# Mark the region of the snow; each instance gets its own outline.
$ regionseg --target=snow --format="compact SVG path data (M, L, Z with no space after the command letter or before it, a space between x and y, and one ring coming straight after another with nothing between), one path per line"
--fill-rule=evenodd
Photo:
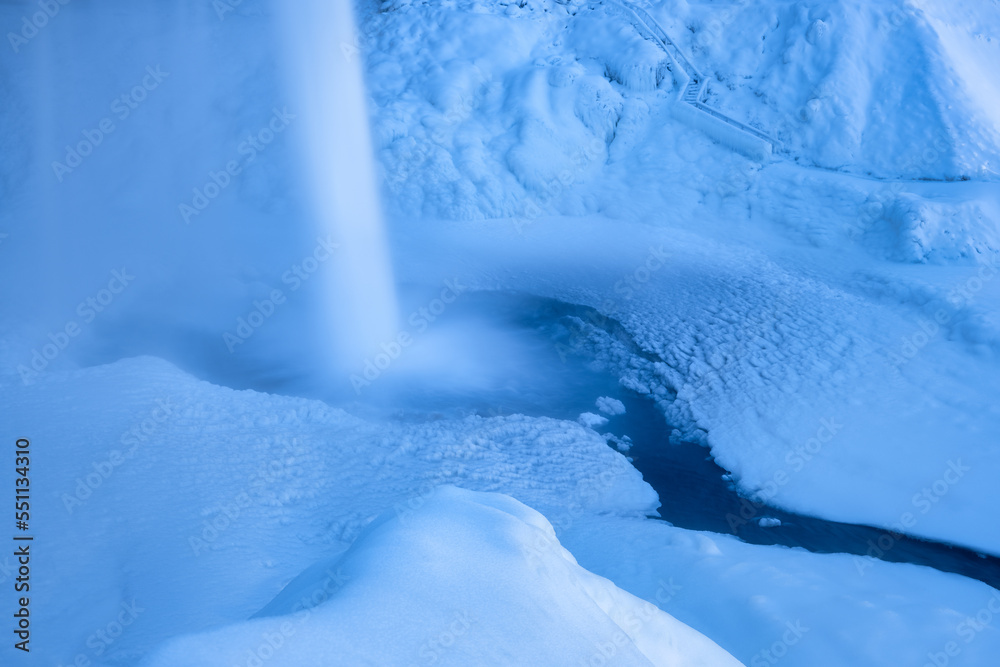
M236 664L254 654L274 665L321 664L333 658L348 664L389 664L407 661L416 664L589 664L607 660L637 665L676 665L735 666L741 664L704 637L656 608L579 567L543 516L507 496L442 487L426 497L420 508L403 514L391 510L372 521L347 552L335 562L315 567L298 577L265 609L264 618L169 643L144 664L151 666ZM325 598L331 577L335 588L318 606L311 600Z
M687 3L687 11L666 12L666 2L653 13L710 74L709 98L737 119L774 132L801 162L821 167L890 178L986 176L997 165L997 126L974 102L969 91L990 85L974 62L946 43L968 44L975 37L974 26L958 21L954 35L943 34L928 23L927 13L954 15L952 2L907 3L892 1L867 2L815 0L807 2L739 3L722 11L711 3ZM995 8L980 6L974 10L963 10L987 21L996 19Z
M369 59L376 103L376 135L389 138L382 156L393 204L400 213L451 218L533 216L533 208L573 215L610 209L630 184L645 181L677 188L674 178L647 179L633 164L627 179L593 166L605 156L602 141L613 159L628 153L640 137L650 160L696 162L706 151L671 150L668 139L647 136L649 128L660 126L668 137L678 131L657 118L667 113L760 160L766 158L759 141L675 100L668 90L653 85L666 52L640 36L624 14L608 11L611 5L587 7L539 2L529 4L480 41L493 22L489 13L412 6L367 17L366 31L373 36ZM949 18L946 31L935 32L929 11L948 14L951 3L927 3L920 9L897 2L816 2L777 2L763 8L746 2L723 8L711 3L662 3L651 8L654 16L708 78L708 105L777 138L797 164L884 178L992 178L996 176L998 131L989 106L972 100L990 94L990 76L979 76L995 49L983 30L995 10L964 8L963 20ZM428 24L448 25L478 41L465 46L477 77L431 75L454 57L454 40L427 28ZM388 62L400 75L391 78L392 92L379 89ZM394 37L419 29L424 38L420 46ZM573 114L563 99L579 89ZM505 58L495 51L484 52L485 45L504 45ZM451 107L441 106L442 89L450 90ZM513 53L524 58L515 67ZM581 119L589 133L579 133Z
M624 404L619 400L611 397L603 396L598 398L595 403L600 412L610 416L616 416L625 414L626 410Z
M718 463L731 472L745 492L790 509L831 519L898 529L902 519L911 524L904 532L997 553L1000 537L977 499L988 496L990 480L1000 469L994 434L1000 431L994 396L998 390L996 360L998 285L992 265L936 266L912 266L873 262L867 250L837 248L838 265L819 264L820 249L802 250L787 240L771 237L770 253L705 238L705 233L594 218L583 219L542 218L523 231L487 224L466 232L450 223L424 226L420 235L455 258L467 257L486 237L491 248L504 251L502 261L492 264L485 258L432 267L420 259L422 243L410 235L399 241L415 249L406 269L426 275L460 271L475 289L500 284L592 306L621 321L643 349L655 353L660 360L649 360L597 329L587 344L604 354L628 386L657 399L681 438L709 445ZM613 285L645 263L651 248L669 248L669 259L625 298ZM950 471L952 463L969 469L960 476ZM557 257L542 249L560 247ZM933 319L942 310L942 325Z
M614 85L628 107L645 108L628 136L616 134L600 176L579 167L515 219L460 224L426 217L457 218L453 211L426 209L419 231L400 216L395 239L404 275L426 278L458 272L477 288L520 290L589 305L621 321L640 346L663 360L652 362L605 341L627 383L657 398L679 436L707 444L744 491L785 507L842 521L898 528L904 520L910 533L998 553L1000 532L985 527L987 514L971 511L1000 467L995 435L1000 429L995 402L999 332L996 315L1000 192L989 170L997 147L994 126L959 90L977 87L974 66L943 47L922 9L891 3L813 3L738 4L714 15L712 3L663 3L650 11L711 78L708 104L779 137L787 154L766 165L746 159L671 118L680 106L664 96ZM980 45L994 10L963 7L947 40ZM540 16L518 16L536 29L589 16L584 9L568 20L554 6ZM369 17L387 35L405 14ZM952 463L972 469L951 485L943 480ZM398 211L410 211L406 194L392 196ZM421 260L432 251L437 264L447 255L446 269ZM553 127L569 126L576 120L566 112ZM467 121L492 117L485 108ZM498 213L485 207L478 214L490 219ZM390 180L394 162L383 162ZM799 110L815 107L806 120Z
M486 418L418 410L401 398L397 414L276 394L349 380L315 376L315 361L330 344L313 326L331 307L310 277L287 281L326 239L308 224L298 147L310 141L283 77L273 2L155 6L119 1L65 4L37 35L3 53L0 268L5 287L0 334L0 400L5 438L30 437L39 458L33 507L39 544L33 651L45 664L238 663L280 634L273 660L302 665L333 649L380 662L428 650L442 663L600 661L591 650L601 636L634 661L726 664L713 642L743 663L800 665L989 664L1000 652L996 591L977 581L920 567L750 544L649 519L659 500L626 457L630 442L594 432L624 407L597 393L578 420L505 414ZM656 401L677 439L704 444L742 493L803 514L876 526L1000 555L993 490L1000 471L1000 222L997 6L969 0L783 0L767 3L666 0L643 6L708 79L706 105L779 140L776 148L683 102L678 63L609 3L396 1L360 5L360 35L342 57L363 59L397 280L432 294L447 284L548 297L591 307L622 324L611 332L581 319L577 340L628 386ZM403 377L450 360L439 377L471 394L484 391L489 368L463 349L462 336L481 335L502 363L509 351L497 332L436 328L426 319L428 357L409 356L385 372ZM222 337L268 298L280 306L231 354ZM52 170L107 117L115 125L73 171ZM234 160L241 169L197 215L184 212ZM277 116L290 123L259 151L247 143ZM0 6L0 23L17 30L34 4ZM306 617L289 606L319 585L324 599ZM528 567L520 548L541 536L547 546ZM138 87L145 98L123 115L117 101ZM111 643L98 637L119 617L129 624ZM115 292L99 310L85 304ZM648 614L636 631L627 615Z

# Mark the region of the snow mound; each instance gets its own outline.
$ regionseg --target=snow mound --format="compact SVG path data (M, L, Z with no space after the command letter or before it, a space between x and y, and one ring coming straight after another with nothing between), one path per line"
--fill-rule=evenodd
M633 26L614 14L601 10L582 12L572 24L571 43L577 53L595 59L603 66L608 77L629 89L639 91L652 91L665 83L668 90L673 84L669 61L664 51L640 35Z
M216 631L171 641L144 664L148 666L244 664L255 656L273 666L327 664L335 656L338 664L603 664L607 661L636 665L734 666L741 664L707 638L658 609L580 567L560 544L551 525L541 514L507 496L443 486L427 498L422 508L404 516L390 510L374 521L345 555L326 569L333 574L319 574L316 567L295 580L264 612L282 614L241 623Z

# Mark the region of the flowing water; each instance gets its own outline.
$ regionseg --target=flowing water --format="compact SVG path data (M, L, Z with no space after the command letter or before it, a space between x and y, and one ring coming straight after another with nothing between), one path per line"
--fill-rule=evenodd
M514 414L575 420L584 412L599 413L594 401L603 395L622 401L627 412L608 419L597 431L632 440L626 455L658 494L662 505L655 520L663 520L682 528L733 535L749 543L798 547L819 553L856 554L859 571L864 571L868 555L888 561L917 564L974 578L1000 588L1000 558L952 545L913 538L869 526L829 521L754 502L740 495L725 470L716 464L708 449L693 443L670 441L672 429L652 400L622 387L617 374L598 359L595 350L579 344L581 326L589 326L628 351L654 362L659 358L638 348L618 322L586 307L520 294L481 292L464 294L425 327L410 327L411 343L397 353L360 392L345 402L340 373L325 384L322 377L306 369L285 373L248 374L247 367L204 362L191 370L209 380L226 386L321 399L372 420L433 420L477 414L486 417Z
M340 247L327 275L327 321L323 323L331 352L329 368L341 371L359 366L363 359L373 354L380 343L392 339L398 328L397 301L377 185L375 159L371 139L361 59L354 47L356 31L350 1L297 0L279 3L288 59L287 63L292 112L300 115L306 141L301 149L318 234L330 236Z
M860 573L871 558L922 565L974 578L1000 588L1000 559L957 546L914 538L869 526L836 522L790 512L745 498L738 493L725 470L717 465L706 448L689 442L671 443L671 427L653 401L621 386L616 375L578 347L569 344L581 322L598 323L605 333L637 354L641 352L619 323L586 307L518 294L478 293L463 297L426 332L427 337L441 336L449 340L435 360L440 370L459 365L465 371L412 376L402 367L398 386L388 369L381 389L376 382L355 408L378 406L388 415L405 418L476 413L486 416L515 413L575 420L583 412L598 413L594 401L602 395L618 399L626 406L625 414L613 416L598 431L631 438L632 445L627 454L648 483L657 491L662 505L657 518L682 528L728 534L754 544L800 547L818 553L856 554ZM418 339L412 353L420 355Z

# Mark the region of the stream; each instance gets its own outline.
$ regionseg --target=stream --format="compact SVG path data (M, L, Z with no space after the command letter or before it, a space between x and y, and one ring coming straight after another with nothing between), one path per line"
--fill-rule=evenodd
M670 441L671 426L652 400L622 386L616 373L597 359L596 351L580 344L584 330L601 335L629 353L654 362L660 358L638 347L620 323L587 307L529 295L489 291L465 293L425 327L410 330L414 342L356 396L331 392L322 380L310 379L309 369L280 366L250 369L232 365L232 355L213 365L200 358L193 365L174 360L222 385L322 399L367 419L421 420L519 414L576 421L584 412L599 413L594 401L600 396L620 400L627 410L595 428L598 432L631 438L631 447L624 453L658 494L661 504L657 518L681 528L733 535L749 543L803 548L816 553L843 553L880 558L885 561L916 564L966 576L1000 589L1000 559L962 547L896 534L872 526L834 522L754 502L739 494L727 471L716 464L708 449L695 443Z
M659 518L681 528L733 535L749 543L803 548L816 553L844 553L894 562L921 565L966 576L1000 589L1000 559L955 545L915 538L870 526L829 521L756 502L739 494L725 469L717 465L707 448L690 442L670 443L669 434L673 429L651 399L623 387L614 373L567 343L582 321L599 328L634 353L655 361L659 358L639 349L620 323L586 307L526 295L485 292L470 295L442 318L441 327L449 327L447 321L483 320L509 338L506 349L489 339L474 338L497 375L484 372L485 383L471 393L459 383L427 388L416 405L410 388L409 409L446 414L460 404L484 416L518 413L575 420L584 412L598 413L594 402L600 395L614 398L625 404L626 414L611 416L597 431L631 438L631 448L625 453L660 497Z

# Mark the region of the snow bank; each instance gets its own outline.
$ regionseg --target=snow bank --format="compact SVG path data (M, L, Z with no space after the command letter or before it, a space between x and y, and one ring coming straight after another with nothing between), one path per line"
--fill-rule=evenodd
M375 520L341 558L297 577L265 611L267 617L171 642L145 662L146 666L245 664L255 656L271 665L348 664L431 664L454 665L521 664L596 664L611 661L640 665L721 667L741 664L709 640L656 608L579 567L572 555L561 546L550 524L542 515L507 496L443 487L428 496L420 508L402 516L391 510ZM330 576L338 583L330 592Z
M942 264L960 262L991 264L1000 259L1000 225L997 218L990 215L987 202L967 201L950 201L940 198L930 199L911 193L901 193L897 196L880 201L875 197L864 210L873 219L865 231L867 243L874 249L881 249L888 258L908 262L929 262Z
M677 120L693 127L724 146L739 153L756 162L768 162L773 152L772 144L740 129L690 104L679 102L672 106L673 117Z
M32 480L48 491L32 497L38 529L49 548L38 556L40 577L32 599L39 659L51 664L70 663L80 654L92 661L98 657L87 639L114 619L121 604L134 602L144 610L124 634L101 652L101 659L133 662L152 646L170 637L249 617L308 565L348 547L374 517L389 508L403 515L421 508L439 485L458 483L473 490L503 492L546 512L569 506L582 513L605 511L640 516L658 507L657 496L622 455L610 449L601 435L572 422L518 416L378 423L365 421L316 401L228 389L197 380L162 360L144 357L69 373L49 373L27 388L15 376L0 386L6 432L28 436L47 462Z

